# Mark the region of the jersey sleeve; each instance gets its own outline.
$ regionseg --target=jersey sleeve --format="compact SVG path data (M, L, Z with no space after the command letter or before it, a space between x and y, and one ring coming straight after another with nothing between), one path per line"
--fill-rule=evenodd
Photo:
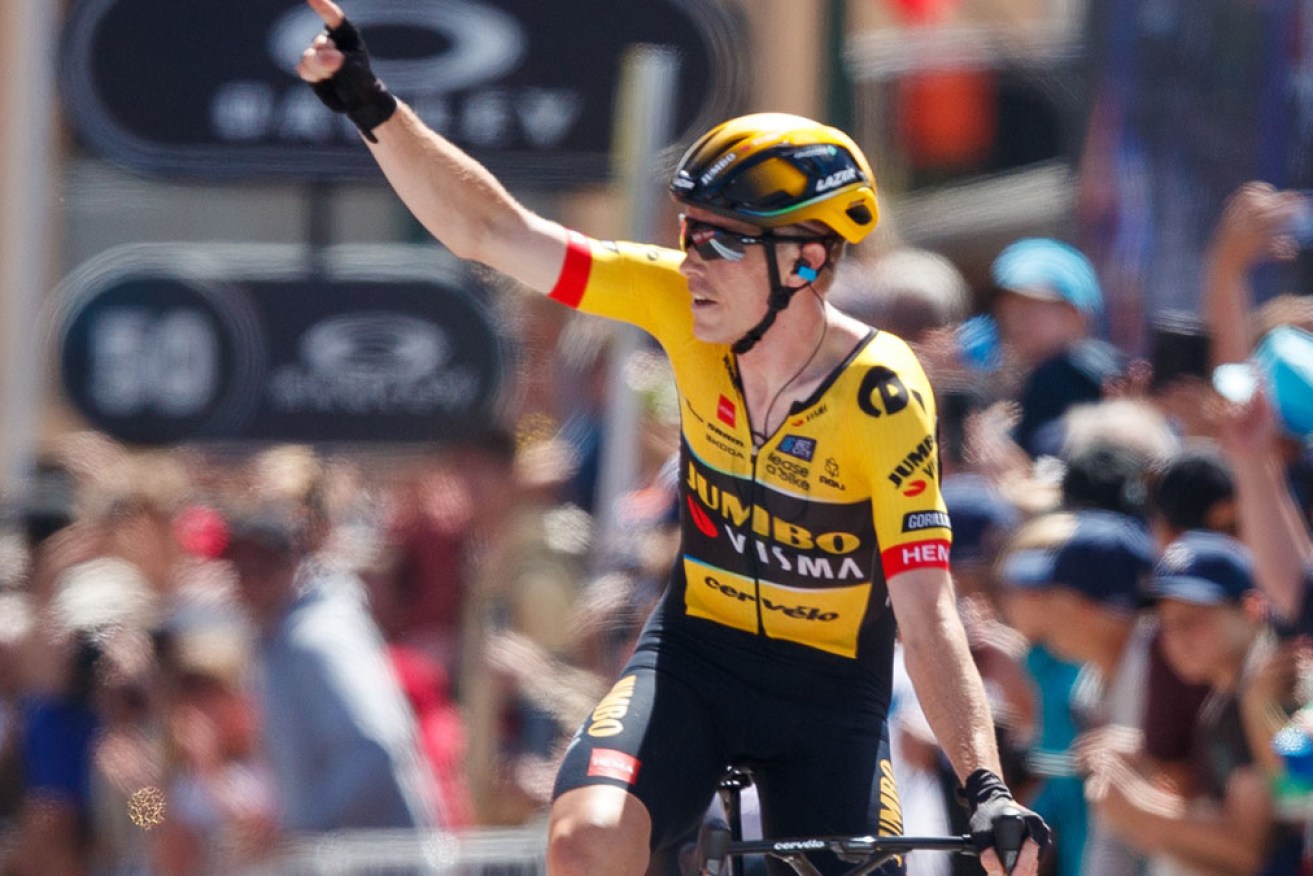
M570 230L564 263L556 284L549 294L552 299L582 312L626 322L640 327L663 342L677 333L691 333L691 313L686 281L678 269L684 255L678 251L653 245L596 240Z
M880 358L864 375L859 392L858 406L862 413L873 467L871 471L871 500L881 563L886 581L905 571L927 568L949 568L951 525L940 487L939 454L934 396L926 376L908 346L894 336L884 336Z

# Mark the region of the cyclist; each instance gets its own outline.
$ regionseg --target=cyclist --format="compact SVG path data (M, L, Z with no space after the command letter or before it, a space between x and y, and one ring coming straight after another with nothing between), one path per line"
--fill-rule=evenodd
M990 845L995 817L1014 803L1001 778L989 709L956 612L947 560L950 534L937 479L933 396L915 357L900 339L871 329L827 305L825 297L844 246L864 239L878 221L873 175L859 148L842 132L796 116L762 113L725 122L698 140L683 158L670 190L682 205L681 252L654 246L591 240L525 209L482 166L427 127L374 76L360 35L331 0L306 0L328 26L302 56L298 71L327 105L354 120L394 189L421 222L457 256L482 262L573 308L639 325L660 341L671 361L681 397L681 551L664 598L649 620L623 676L576 733L560 770L550 816L548 865L552 874L642 874L653 850L666 847L697 825L728 762L756 770L764 828L770 835L899 833L902 823L888 758L886 721L896 616L922 705L965 787L982 859L990 873L1004 872ZM1030 833L1015 872L1034 873L1048 830L1039 817L1023 809Z

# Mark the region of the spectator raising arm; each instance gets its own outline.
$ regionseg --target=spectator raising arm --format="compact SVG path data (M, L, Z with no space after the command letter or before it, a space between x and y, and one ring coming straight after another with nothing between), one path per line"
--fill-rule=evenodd
M1220 425L1220 437L1233 466L1240 536L1253 552L1255 581L1281 617L1290 622L1298 621L1307 610L1305 595L1305 571L1313 557L1313 544L1296 503L1288 488L1276 446L1278 428L1272 408L1261 391L1245 404L1229 404L1224 410Z
M1249 182L1237 189L1227 201L1208 249L1203 309L1212 342L1212 364L1245 361L1252 347L1251 318L1252 292L1248 273L1259 263L1268 259L1291 260L1297 252L1295 243L1287 231L1299 207L1300 195L1291 191L1280 192L1267 183Z

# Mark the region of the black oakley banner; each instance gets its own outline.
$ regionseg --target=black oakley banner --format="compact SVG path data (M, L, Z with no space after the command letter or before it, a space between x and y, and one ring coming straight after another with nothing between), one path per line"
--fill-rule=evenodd
M93 426L123 441L142 444L245 441L426 443L475 435L490 425L504 374L505 348L484 301L488 293L455 259L436 248L380 245L331 248L315 263L306 250L294 246L141 244L111 250L78 269L63 283L53 324L62 388L73 405Z
M746 55L741 17L727 0L648 0L618 4L613 0L343 0L344 10L362 28L381 78L431 125L503 176L546 184L596 181L608 176L618 76L624 51L636 42L671 47L680 56L676 127L680 143L737 110L744 92ZM302 51L323 26L302 0L241 0L211 4L195 0L74 0L65 28L60 86L73 122L87 145L101 156L145 174L196 179L270 177L301 179L377 178L378 172L350 123L325 109L293 72Z

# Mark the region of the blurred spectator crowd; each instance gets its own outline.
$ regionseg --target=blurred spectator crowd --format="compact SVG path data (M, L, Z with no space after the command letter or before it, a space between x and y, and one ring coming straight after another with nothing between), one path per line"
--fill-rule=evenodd
M516 427L425 451L353 454L304 448L132 450L93 433L68 436L46 452L34 483L7 502L0 553L0 874L228 874L273 860L292 838L352 829L454 832L532 823L544 815L558 755L619 668L676 555L676 411L659 352L643 349L625 371L644 399L640 485L604 509L595 505L606 343L582 317L551 339L526 337L525 387ZM957 266L937 254L892 244L841 267L832 303L914 344L937 390L939 476L954 526L953 567L962 614L995 711L1009 783L1055 827L1056 847L1045 872L1068 875L1312 873L1304 840L1313 810L1313 601L1306 598L1313 560L1313 303L1281 294L1256 302L1249 276L1261 263L1295 257L1290 225L1304 204L1298 195L1251 182L1233 192L1209 237L1201 314L1159 314L1142 357L1107 343L1103 291L1086 256L1054 238L1019 239L996 256L989 294L975 298ZM964 830L953 777L898 668L890 717L908 834ZM571 405L543 401L549 358L570 368ZM975 872L973 860L913 856L910 873ZM623 543L600 543L596 518L615 517Z

